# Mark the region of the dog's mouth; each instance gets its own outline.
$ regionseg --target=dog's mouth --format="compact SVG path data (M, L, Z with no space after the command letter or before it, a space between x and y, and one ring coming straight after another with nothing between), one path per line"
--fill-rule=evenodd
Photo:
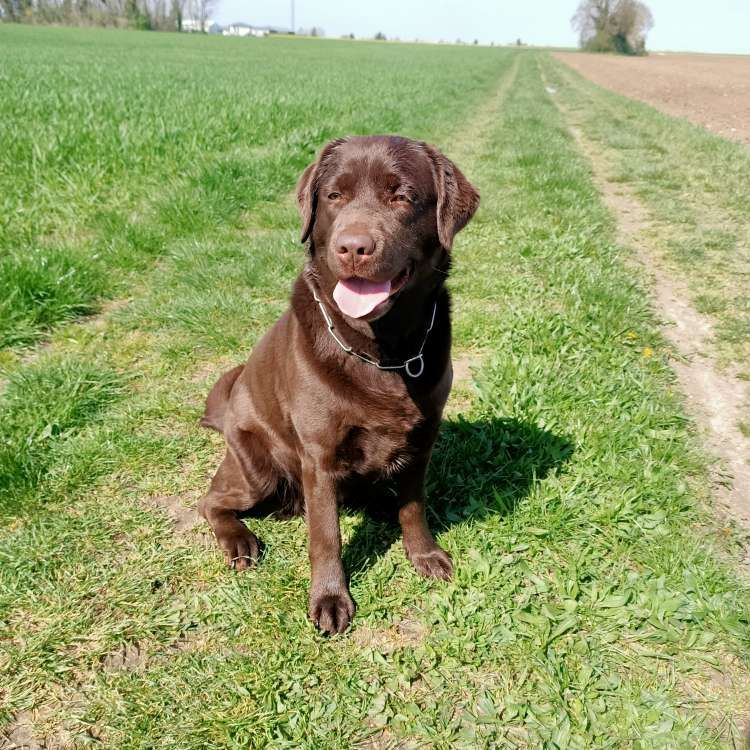
M397 294L407 283L411 275L411 265L407 265L403 270L392 279L381 282L373 281L359 277L352 277L338 281L333 293L333 297L340 310L345 314L353 318L360 318L366 316Z

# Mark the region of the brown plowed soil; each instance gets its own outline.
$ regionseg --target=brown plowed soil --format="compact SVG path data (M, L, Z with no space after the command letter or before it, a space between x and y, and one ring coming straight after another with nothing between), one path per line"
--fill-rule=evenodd
M653 53L645 57L630 57L574 52L555 53L556 57L595 83L624 95L647 103L669 114L685 118L719 135L750 145L750 56L734 56L687 54L665 54Z

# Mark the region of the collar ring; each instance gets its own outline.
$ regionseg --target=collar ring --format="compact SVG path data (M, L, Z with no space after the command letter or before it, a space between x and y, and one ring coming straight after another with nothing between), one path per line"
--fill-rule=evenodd
M423 374L425 365L423 354L421 353L405 361L404 366L405 371L411 378L418 378ZM416 371L412 371L412 363L418 363Z

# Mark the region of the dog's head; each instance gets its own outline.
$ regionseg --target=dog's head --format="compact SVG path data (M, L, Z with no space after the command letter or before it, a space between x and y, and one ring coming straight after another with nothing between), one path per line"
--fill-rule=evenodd
M399 298L407 298L413 290L436 286L447 271L453 238L472 217L479 204L479 194L456 166L436 149L424 143L393 136L364 136L332 141L323 148L316 162L305 170L297 186L297 200L302 219L302 242L308 241L314 271L323 292L335 301L341 311L350 317L374 320L386 314Z

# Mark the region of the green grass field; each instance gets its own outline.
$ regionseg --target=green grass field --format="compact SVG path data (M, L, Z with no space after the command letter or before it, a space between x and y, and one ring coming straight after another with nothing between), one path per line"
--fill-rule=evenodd
M663 188L650 141L668 119L618 97L607 98L542 52L288 39L245 40L132 32L0 27L0 389L0 725L13 743L30 736L48 746L195 750L209 748L734 748L750 715L750 584L738 566L742 537L712 515L708 463L682 404L644 285L615 239L614 224L546 83L553 79L570 110L589 100L620 118L617 133L590 117L601 138L637 139L637 159L622 161L647 197ZM297 175L330 136L392 131L436 142L482 190L483 207L454 248L455 356L470 364L472 377L455 388L431 471L432 524L457 566L450 584L419 579L405 558L396 530L353 512L342 514L346 564L358 610L352 629L341 637L323 638L306 619L308 567L303 520L252 522L268 549L259 567L240 576L228 572L206 529L190 512L222 454L221 438L197 427L206 392L220 372L241 360L282 309L303 257L291 192ZM747 207L737 198L750 171L741 149L682 125L671 129L668 170L695 153L703 171L696 182L738 226ZM668 212L692 208L677 201L663 207L677 247L689 224ZM711 150L737 154L729 181ZM743 320L739 291L721 320Z

